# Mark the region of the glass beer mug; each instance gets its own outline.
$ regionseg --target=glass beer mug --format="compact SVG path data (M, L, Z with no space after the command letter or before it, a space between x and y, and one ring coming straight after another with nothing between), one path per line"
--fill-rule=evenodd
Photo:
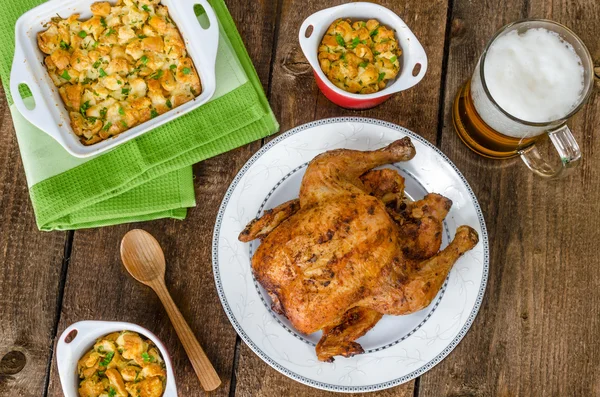
M498 159L520 156L529 169L542 177L555 178L564 176L580 162L582 152L566 124L567 120L581 109L591 92L593 84L593 63L589 52L583 43L572 31L560 24L546 20L524 20L505 25L490 41L482 54L471 78L459 91L453 104L453 123L460 138L470 149L483 156ZM545 136L549 137L560 157L560 164L548 161L535 144Z

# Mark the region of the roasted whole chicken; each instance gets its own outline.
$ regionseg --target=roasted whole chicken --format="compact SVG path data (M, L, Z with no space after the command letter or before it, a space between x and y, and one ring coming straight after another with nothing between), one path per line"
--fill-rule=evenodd
M392 169L373 169L385 164L411 160L416 150L407 136L377 151L332 150L316 157L310 162L302 181L299 198L282 204L249 223L239 236L239 240L246 242L259 238L261 242L252 259L252 270L256 278L272 298L272 309L287 318L298 331L307 334L322 330L323 334L316 348L318 360L331 362L336 355L348 357L365 352L355 340L370 330L385 315L401 315L416 312L428 306L436 295L453 265L461 255L475 246L479 240L476 231L467 226L459 226L454 239L444 250L439 251L442 239L442 223L452 204L450 200L438 194L429 194L415 203L404 198L404 179Z

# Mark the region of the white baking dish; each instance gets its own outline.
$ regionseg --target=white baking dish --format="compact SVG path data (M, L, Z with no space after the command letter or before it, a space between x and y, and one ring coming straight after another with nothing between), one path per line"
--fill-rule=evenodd
M79 378L77 371L77 362L86 352L92 348L97 339L108 334L125 330L133 331L149 339L156 345L160 352L165 363L167 376L166 377L166 385L163 397L176 397L177 393L176 386L172 364L166 348L158 338L148 330L135 324L123 322L101 321L82 321L73 324L66 329L61 335L57 343L57 349L56 353L58 370L64 396L67 397L78 397ZM75 330L77 334L67 343L67 337Z
M140 135L196 108L205 103L213 96L216 84L215 77L215 64L219 38L218 21L214 12L206 0L161 0L162 4L168 7L170 16L177 25L183 38L190 57L193 61L201 79L202 93L192 101L186 103L155 118L128 130L116 136L89 146L83 145L72 130L67 110L43 63L44 55L39 49L37 43L37 33L46 29L42 26L58 14L64 18L78 12L83 20L91 17L90 5L100 0L51 0L23 14L17 21L15 28L15 52L10 79L10 90L18 110L28 121L51 136L71 154L77 157L87 157L99 154ZM29 111L19 94L18 86L25 83L32 93L35 101L35 108ZM195 4L203 5L210 24L206 29L200 26L193 9Z

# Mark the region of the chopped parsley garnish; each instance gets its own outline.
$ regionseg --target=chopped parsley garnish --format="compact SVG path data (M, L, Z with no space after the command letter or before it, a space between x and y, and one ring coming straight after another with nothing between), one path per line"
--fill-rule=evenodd
M373 54L376 56L380 54L381 53L377 51L373 51Z
M169 68L172 70L176 69L177 66L175 64L171 64Z
M393 56L389 59L391 63L392 61L392 63L396 62L397 58L397 56L393 55L395 56Z
M100 366L105 367L111 362L114 356L114 352L108 352L106 356L99 364ZM107 131L106 125L105 128ZM111 123L107 123L107 125L109 124Z
M340 57L340 59L345 61L346 59L346 54L344 51Z
M68 50L70 47L70 45L64 41L62 39L60 42L60 48L64 50Z
M99 371L97 372L98 376L104 376L105 372L106 371Z
M374 29L371 33L370 31L370 36L372 37L378 34L379 32L378 26L376 29Z
M171 99L167 99L166 104L167 107L172 108L172 104L170 100Z
M123 108L121 106L118 111L119 114L121 115L125 115L125 112Z
M105 107L103 107L100 111L99 113L102 118L104 118L106 116L107 112L107 108ZM100 348L102 348L102 351L103 349L101 345ZM100 349L99 350L100 352Z
M92 65L93 67L93 68L97 69L102 63L103 62L99 59Z
M142 8L144 11L149 12L151 11L149 7L147 5L143 5Z
M85 38L87 37L87 33L86 32L82 30L82 32L81 30L78 34L78 36L81 38Z
M92 48L96 48L98 46L99 42L97 41L96 40L92 46Z
M121 80L117 80L117 84L120 85L122 85L122 81Z
M191 73L191 69L187 67L186 67L182 69L182 73L186 75L187 75Z
M59 76L66 80L71 80L71 76L69 74L67 70L64 70L62 74Z
M115 33L115 30L113 28L109 28L107 34L106 32L105 36L109 36L114 33Z
M144 352L141 354L141 358L142 356L144 362L152 362L154 358L147 353L148 352ZM157 112L154 109L152 110L155 112ZM158 115L158 113L155 114ZM154 115L153 117L155 117Z
M104 69L103 68L99 68L99 73L100 77L105 77L109 75L104 71Z
M120 124L125 128L129 128L128 127L127 123L123 120L120 120Z
M152 109L151 112L151 118L154 118L158 116L160 114L154 109ZM142 356L147 363L146 356L145 358L144 354L149 357L148 353L142 353Z
M104 17L101 17L100 21L102 26L105 28L107 27L107 25L106 21Z
M112 125L113 124L109 121L104 125L103 129L104 131L108 131Z
M121 93L123 95L129 95L130 89L126 88L122 88Z
M155 80L157 80L161 78L163 74L163 70L161 69L159 69L151 78Z
M385 72L384 74L383 72L379 74L378 78L378 82L382 81L385 77Z
M85 116L86 114L86 112L91 106L89 101L87 101L82 104L81 103L80 109L80 113Z
M97 350L99 353L103 353L104 351L104 347L101 345L100 345ZM104 107L103 109L105 109Z
M144 65L146 65L148 61L148 60L147 56L143 55L140 59L141 63Z
M339 45L343 47L345 46L345 42L343 38L340 34L336 34L336 40Z
M357 66L365 68L368 66L368 62L366 61L362 62Z
M109 388L108 396L111 397L115 397L116 395L116 390L112 387Z
M357 37L355 37L352 41L350 47L351 48L353 49L357 47L360 43L360 39Z

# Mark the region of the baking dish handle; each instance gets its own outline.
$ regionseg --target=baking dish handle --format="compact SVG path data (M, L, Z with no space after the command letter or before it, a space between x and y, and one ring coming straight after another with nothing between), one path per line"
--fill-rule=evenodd
M312 63L313 55L312 57L313 51L315 55L321 38L320 35L316 33L317 27L318 27L328 20L329 16L332 12L331 9L324 9L313 14L306 18L302 24L299 31L299 41L301 49L309 62ZM309 30L310 27L313 30ZM317 66L313 65L311 66L315 67Z
M56 121L52 116L52 112L47 108L47 103L40 90L39 85L34 76L23 52L22 46L17 39L10 79L10 91L15 105L17 109L26 120L55 139L61 141L60 133L56 125ZM35 108L28 109L19 91L19 86L23 84L27 85L32 95L35 102Z
M98 329L101 322L95 321L81 321L73 324L64 330L57 342L56 351L56 357L59 377L66 397L78 397L76 393L78 381L77 383L76 372L72 369L76 367L76 363L82 354L82 346L85 342L85 335ZM69 387L71 383L75 387Z
M177 0L170 3L172 8L175 7L177 11L176 14L180 20L175 22L187 32L193 32L194 36L189 39L186 45L191 48L194 54L202 57L204 64L210 66L204 70L210 70L211 76L209 76L210 80L214 80L215 66L219 40L219 23L216 14L207 0ZM193 9L196 4L202 5L210 24L209 28L203 28L200 24Z
M396 92L405 90L412 87L421 81L426 73L428 65L428 59L425 51L423 47L416 37L413 34L410 41L410 46L408 50L410 51L410 56L407 63L402 67L406 71L406 75L402 77L401 83L396 87L394 87ZM418 64L420 67L417 74L413 74Z

